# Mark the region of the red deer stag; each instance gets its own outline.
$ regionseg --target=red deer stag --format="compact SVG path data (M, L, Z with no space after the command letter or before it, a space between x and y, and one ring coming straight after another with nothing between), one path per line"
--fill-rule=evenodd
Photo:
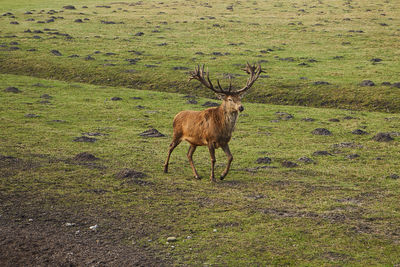
M199 81L205 86L213 91L222 100L222 104L218 107L211 108L201 111L182 111L174 117L173 126L173 139L169 147L168 155L164 165L164 172L167 173L170 156L175 147L179 145L182 140L186 140L190 145L187 155L195 178L200 179L192 160L192 156L195 151L197 146L208 146L211 158L211 181L215 182L214 172L214 168L216 160L215 155L215 149L221 147L228 157L228 161L225 169L220 176L221 181L227 175L233 158L228 145L238 117L238 113L244 110L240 100L258 78L262 71L260 66L251 65L247 63L245 70L250 76L247 81L246 86L233 92L231 80L228 90L223 90L218 79L217 82L218 88L214 88L209 76L209 72L204 72L204 64L201 69L200 66L190 73L189 81L195 79Z

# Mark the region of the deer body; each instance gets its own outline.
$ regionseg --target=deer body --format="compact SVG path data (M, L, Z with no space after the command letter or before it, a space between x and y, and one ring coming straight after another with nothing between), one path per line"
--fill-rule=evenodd
M200 178L194 165L192 156L198 146L207 146L209 150L211 159L211 171L210 180L215 181L214 171L215 161L215 149L222 148L228 158L227 166L220 176L221 181L227 175L233 158L228 145L236 124L239 112L244 110L240 100L246 91L258 77L261 72L261 67L256 68L247 64L246 71L251 74L246 86L240 90L231 92L231 85L228 91L223 91L218 81L219 90L215 90L207 74L207 81L204 77L204 69L197 68L190 78L199 80L207 87L213 90L221 99L222 103L219 107L211 108L201 111L193 111L189 110L178 113L175 117L173 123L173 139L169 147L168 155L164 167L164 172L168 172L168 167L170 156L175 147L180 144L182 140L187 141L190 145L187 155L190 164L196 179Z
M181 136L183 140L187 141L192 145L201 146L205 146L213 143L216 149L225 145L230 141L238 116L238 112L231 112L224 110L222 105L215 108L211 108L201 111L182 111L175 116L173 125L174 129L174 136Z

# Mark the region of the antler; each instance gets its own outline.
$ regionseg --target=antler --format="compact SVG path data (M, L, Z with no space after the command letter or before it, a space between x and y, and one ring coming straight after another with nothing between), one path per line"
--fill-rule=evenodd
M217 78L217 82L218 88L214 88L214 87L209 77L209 72L204 70L204 65L200 68L199 64L195 69L195 70L190 73L189 81L195 79L201 82L205 86L213 91L218 94L239 94L243 92L248 90L258 78L261 72L262 72L261 65L255 66L256 65L251 66L248 62L244 69L250 76L247 81L246 86L239 90L232 92L232 78L230 75L229 78L230 82L228 90L223 90L218 79Z
M247 81L246 86L239 90L235 91L235 93L241 93L248 90L258 78L263 71L262 71L260 63L257 67L255 65L251 66L248 62L243 70L247 72L250 76Z
M195 70L191 72L190 73L189 81L193 79L195 79L201 82L202 84L216 93L225 93L225 92L222 88L219 82L219 80L217 80L218 88L218 90L214 88L214 87L209 77L209 73L207 70L205 73L204 68L204 63L201 68L200 68L199 64L195 69ZM205 76L206 74L206 78Z

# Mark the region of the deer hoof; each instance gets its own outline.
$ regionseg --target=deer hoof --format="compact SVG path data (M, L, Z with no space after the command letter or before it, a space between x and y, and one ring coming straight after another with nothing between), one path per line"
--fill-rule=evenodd
M221 182L223 179L224 181L225 175L221 175L220 178Z
M198 176L193 176L196 178L194 179L201 180L201 177L197 175Z
M166 167L164 167L164 173L168 173L168 168Z

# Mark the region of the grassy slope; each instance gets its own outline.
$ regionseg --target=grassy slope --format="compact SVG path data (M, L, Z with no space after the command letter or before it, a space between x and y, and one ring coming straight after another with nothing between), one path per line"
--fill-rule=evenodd
M270 1L244 2L216 1L208 5L203 1L143 1L129 5L122 2L110 4L111 8L100 8L95 6L107 5L108 1L59 1L50 3L46 1L24 4L14 1L3 1L0 10L4 12L12 12L16 18L1 16L0 43L7 46L0 49L0 72L12 73L71 81L113 85L172 92L195 92L195 86L189 87L186 82L187 70L173 70L174 66L192 69L194 65L205 63L209 66L213 77L222 77L224 73L241 74L239 64L261 61L270 78L260 78L248 97L250 101L315 106L356 108L396 112L400 110L399 89L381 85L382 82L398 82L399 58L399 1L360 1L356 3L339 1L293 1L289 3ZM366 79L374 80L376 87L359 87L360 82ZM44 31L45 27L52 30L37 34L23 32L28 29ZM67 4L74 4L77 10L65 10L61 7ZM48 19L55 15L55 22L41 24L36 22ZM317 86L312 84L316 81L328 81L331 85ZM240 86L245 82L245 77L239 76L234 83ZM54 49L59 50L63 56L55 56L49 52ZM73 36L70 40L61 35L48 34L57 32ZM203 90L196 90L197 95L210 96ZM135 65L128 64L127 59L138 59ZM382 62L372 63L372 58L381 58ZM102 21L113 21L118 24L101 24ZM31 15L23 14L30 9L35 9ZM73 22L78 19L88 19L82 23ZM46 14L51 9L56 10L56 14ZM90 54L95 60L84 60ZM76 53L80 58L68 58ZM139 32L144 32L143 36L135 36ZM13 46L21 49L9 51ZM226 8L233 4L233 11ZM117 54L107 56L108 51ZM18 20L18 25L9 23ZM31 17L36 21L25 21ZM34 39L35 34L42 39ZM27 52L34 47L35 52ZM11 44L18 41L19 45ZM89 8L82 8L84 4ZM13 35L17 37L5 38Z
M0 106L0 155L17 157L25 162L21 168L17 165L1 165L0 193L3 199L16 194L23 194L41 199L45 210L50 205L59 205L72 209L76 206L94 205L117 211L146 228L145 234L139 236L129 232L121 242L127 244L132 241L141 246L151 246L173 257L175 264L260 265L270 264L323 265L399 265L400 248L398 241L400 219L399 214L399 181L386 177L397 172L399 147L398 140L387 143L381 143L370 140L376 132L400 132L400 117L381 113L357 112L344 110L265 105L245 103L246 110L240 119L230 147L235 158L232 169L226 180L213 185L208 181L209 165L208 152L202 147L193 156L199 172L205 179L194 181L185 154L188 145L181 145L173 152L169 175L161 172L171 133L171 122L175 113L183 109L202 109L201 105L206 99L197 99L199 104L190 106L182 95L54 81L14 75L1 75ZM124 168L130 168L147 173L142 183L129 183L113 176ZM76 154L87 150L101 160L85 165L70 161ZM108 135L100 136L95 143L80 143L71 141L86 132L99 132ZM138 134L153 126L168 136L165 138L143 138ZM258 169L257 157L272 157L272 168ZM314 136L310 131L321 126L332 131L333 136ZM295 118L285 121L273 122L277 111L291 113ZM363 147L333 149L332 144L352 142ZM217 152L217 171L222 171L225 160L222 150ZM297 168L285 168L280 165L285 159L299 163ZM297 159L304 156L313 158L317 164L301 164ZM354 135L349 132L361 127L371 134L364 136ZM23 93L5 93L3 88L16 85ZM328 150L333 156L311 156L316 150ZM41 104L43 93L51 95L50 104ZM178 242L166 244L167 236L177 236ZM346 155L357 153L361 157L349 160ZM37 114L38 118L27 118L25 114ZM302 118L315 118L314 122L304 122ZM122 101L110 101L115 96L121 97ZM341 122L329 122L330 118L338 118ZM353 116L349 121L344 116Z

